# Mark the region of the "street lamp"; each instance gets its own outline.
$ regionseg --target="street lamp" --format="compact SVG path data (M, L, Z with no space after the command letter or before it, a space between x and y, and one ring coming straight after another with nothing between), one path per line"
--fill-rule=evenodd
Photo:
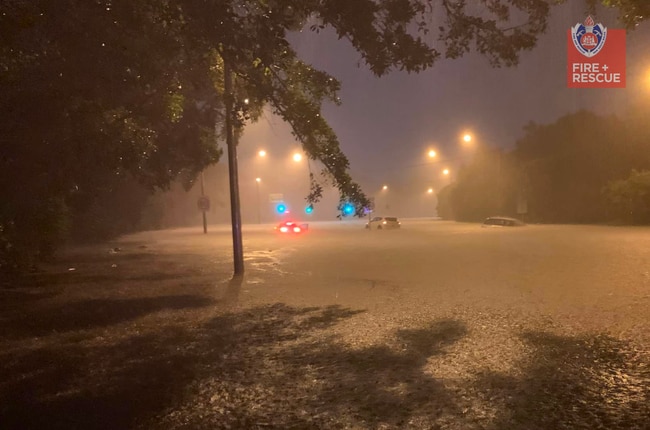
M428 151L428 154L429 158L435 158L437 154L435 150L432 149Z
M302 159L302 155L299 153L294 153L293 156L293 161L296 162L300 162Z
M388 189L388 187L389 186L385 185L382 187L382 191L383 189L384 191Z
M462 138L465 143L469 143L473 140L473 136L471 134L467 133L465 133Z
M444 174L442 175L448 176L450 174L450 170L446 168L447 169L444 169L442 173Z
M267 154L265 150L261 150L258 152L258 156L263 157L265 157Z
M428 188L427 192L428 194L432 194L434 192L433 188Z

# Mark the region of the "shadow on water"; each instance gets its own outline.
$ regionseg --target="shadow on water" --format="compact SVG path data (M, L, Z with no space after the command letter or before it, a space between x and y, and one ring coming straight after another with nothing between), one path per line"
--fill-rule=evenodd
M337 334L340 327L359 332L370 329L361 311L338 306L320 307L294 307L278 304L226 311L201 322L182 324L171 319L148 324L133 332L102 341L94 331L82 331L53 342L28 344L0 352L0 421L2 429L127 429L131 428L288 429L395 428L512 429L650 429L648 366L627 344L604 336L564 337L542 332L528 332L522 336L528 350L515 370L506 374L490 372L467 378L437 378L430 373L431 359L442 358L454 351L454 361L473 353L470 346L458 352L459 342L470 334L464 322L453 319L436 319L420 327L395 330L380 344L345 344ZM475 414L467 407L493 398L491 418ZM143 310L130 312L131 318L170 305L166 298L153 304L139 303ZM226 296L238 298L241 279L231 279ZM83 313L87 319L96 314L98 322L85 321L89 328L107 325L100 312ZM185 306L204 306L189 295ZM68 308L80 313L81 306ZM72 327L72 320L62 326Z
M212 305L215 301L206 297L191 295L170 295L153 297L122 299L93 299L67 303L62 306L53 306L42 309L34 313L25 313L20 316L0 325L0 332L4 332L9 335L40 336L56 333L99 328L132 320L160 310L174 310L203 307Z
M200 253L189 253L155 254L135 250L130 252L121 252L114 254L99 253L95 252L88 255L69 256L58 261L50 267L31 273L9 276L3 276L0 272L0 289L9 290L32 289L49 289L73 286L82 286L86 284L101 285L109 285L124 281L141 282L175 281L187 278L214 274L217 270L211 259Z
M225 305L230 306L234 305L238 303L242 285L244 281L244 275L233 275L229 281L226 287L221 299Z
M435 406L430 413L442 408L455 410L454 401L441 382L423 372L428 358L445 353L445 349L463 337L467 331L462 323L452 320L437 321L420 330L404 330L396 333L396 341L405 347L397 351L387 346L352 347L341 343L331 334L318 333L338 323L355 324L354 316L362 312L334 306L323 308L292 308L281 304L214 319L207 327L220 332L221 345L226 345L217 362L206 363L211 373L203 375L193 389L199 395L191 403L203 413L184 416L184 424L191 428L206 426L210 428L375 428L380 424L395 428L404 425L413 414ZM175 428L179 424L169 417L158 422L156 428ZM229 399L222 403L211 403L209 399Z
M0 421L3 429L100 429L131 428L139 417L168 404L177 392L192 375L193 365L180 349L186 334L171 330L162 335L140 335L112 345L93 346L71 343L45 347L1 356L3 370L0 374L5 382L0 385L3 400L0 409Z
M523 377L517 378L497 373L487 374L476 384L482 391L494 395L500 392L513 395L502 406L501 416L490 427L496 430L505 428L518 430L573 429L650 429L650 365L644 357L627 343L604 335L568 337L542 332L527 332L522 337L531 349L526 362L521 363Z
M257 368L262 365L265 356L247 357L252 347L277 346L308 336L313 331L329 327L359 312L337 308L328 308L326 317L319 316L324 310L317 308L300 309L277 305L256 308L217 317L200 327L173 324L144 327L134 335L108 339L97 339L92 332L79 332L55 342L45 342L40 346L28 345L0 353L0 427L4 429L126 429L141 426L148 429L150 419L168 409L182 404L191 384L206 378L240 378L243 386L251 382L236 371L237 366L230 367L227 357L237 357L240 365ZM99 321L87 322L88 326L97 327L106 323L99 315ZM150 311L152 306L145 305L140 314ZM67 310L80 311L84 306L75 306ZM94 313L89 309L82 314L90 316ZM163 299L158 305L167 305ZM213 428L221 428L218 422Z
M368 428L376 428L381 425L393 428L405 427L411 418L425 411L435 420L435 416L444 410L450 413L458 412L455 401L441 381L427 374L424 368L429 358L445 353L446 348L465 336L468 332L464 324L455 320L439 320L422 329L401 330L396 333L396 343L402 346L398 349L383 345L370 346L358 349L346 347L340 344L320 345L299 354L308 356L308 365L318 369L317 378L322 381L305 406L326 418L342 420L349 427L362 426ZM303 375L304 379L313 375Z

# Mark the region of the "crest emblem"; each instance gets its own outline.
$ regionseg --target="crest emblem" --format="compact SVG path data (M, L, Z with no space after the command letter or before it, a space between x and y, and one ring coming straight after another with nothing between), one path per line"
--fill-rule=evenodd
M577 50L583 55L590 58L596 55L603 47L605 43L607 35L607 28L600 23L596 24L591 16L588 16L583 24L577 23L571 30L572 41Z

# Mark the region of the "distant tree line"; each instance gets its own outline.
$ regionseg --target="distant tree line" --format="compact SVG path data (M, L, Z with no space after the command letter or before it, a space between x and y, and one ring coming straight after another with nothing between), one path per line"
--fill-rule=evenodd
M650 224L650 130L647 126L648 108L637 107L624 120L611 116L599 116L585 110L560 118L554 124L540 125L532 123L525 127L525 136L517 141L514 150L508 151L497 148L479 147L471 161L460 170L457 180L438 193L438 212L444 218L462 221L480 221L491 215L504 215L517 216L531 222L554 223L608 223Z

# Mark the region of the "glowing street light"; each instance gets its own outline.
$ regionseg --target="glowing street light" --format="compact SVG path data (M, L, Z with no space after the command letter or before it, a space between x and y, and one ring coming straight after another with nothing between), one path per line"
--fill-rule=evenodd
M432 149L428 151L428 154L429 158L435 158L437 154L435 150Z
M446 176L450 174L450 170L448 169L444 169L442 173L444 174L442 175L446 175Z
M261 182L261 178L258 177L255 179L257 183L260 183Z
M258 152L258 156L263 157L265 157L267 154L265 150L261 150Z
M432 194L434 192L433 188L429 188L427 191L427 193Z
M472 135L468 133L465 133L462 138L465 143L470 143L473 139Z
M299 153L295 153L293 156L293 161L296 162L300 162L302 159L302 155Z
M384 191L388 189L388 186L387 185L383 185L382 190L384 190Z

